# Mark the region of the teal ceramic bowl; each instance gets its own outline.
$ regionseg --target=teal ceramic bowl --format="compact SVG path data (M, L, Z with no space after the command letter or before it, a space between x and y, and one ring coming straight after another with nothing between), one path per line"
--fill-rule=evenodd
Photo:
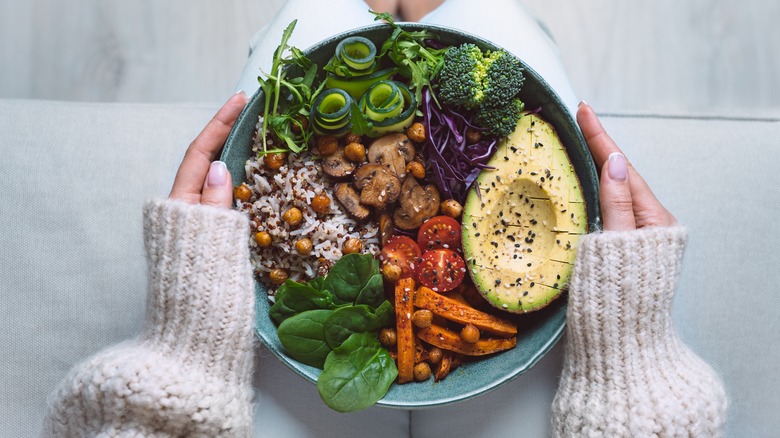
M501 386L529 370L552 348L562 335L565 327L566 294L545 308L533 313L517 317L519 335L516 348L489 358L462 365L440 382L415 383L402 385L394 384L378 405L408 409L444 405L471 398ZM598 197L598 177L590 154L580 131L561 100L541 77L524 63L526 80L520 97L528 108L542 107L542 116L555 127L567 151L583 188L591 231L598 227L600 220ZM234 186L245 181L245 163L250 157L255 127L264 102L263 92L259 91L252 96L231 132L221 156L232 174ZM268 315L270 305L263 285L256 284L257 305L256 334L269 349L290 368L304 378L315 384L320 370L299 363L287 355L276 334L276 328ZM379 47L392 32L388 25L378 24L335 35L306 50L307 56L320 66L325 65L334 52L337 45L343 38L356 35L369 38ZM442 42L449 45L471 42L486 50L497 50L497 46L481 38L448 28L414 23L401 23L408 30L427 29L437 34Z

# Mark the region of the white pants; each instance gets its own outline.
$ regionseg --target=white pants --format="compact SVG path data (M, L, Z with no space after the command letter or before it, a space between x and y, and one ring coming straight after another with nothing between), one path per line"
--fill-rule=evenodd
M483 0L477 3L473 0L447 0L440 6L419 21L461 30L482 37L515 54L540 75L556 91L570 111L575 114L578 101L562 65L557 47L549 35L517 0ZM323 1L301 0L288 0L271 22L256 34L250 42L250 56L236 88L251 96L259 86L257 79L259 72L269 70L273 53L280 41L283 30L294 18L298 21L289 45L305 49L328 37L338 33L374 23L374 16L368 12L368 6L361 0L331 0Z

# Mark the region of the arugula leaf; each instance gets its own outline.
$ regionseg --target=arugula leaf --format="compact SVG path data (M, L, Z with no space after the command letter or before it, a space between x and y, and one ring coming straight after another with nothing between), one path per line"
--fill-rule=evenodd
M358 135L367 135L371 132L373 128L373 124L368 118L360 109L354 99L352 102L350 115L351 131L352 132Z
M441 70L443 66L445 49L437 49L425 46L425 40L437 38L434 34L428 31L406 31L396 24L392 16L388 12L378 13L371 11L375 16L375 21L385 20L394 29L391 35L383 44L379 56L387 55L399 68L401 74L410 79L410 88L414 91L417 102L422 102L422 87L431 87L432 82Z
M295 27L297 20L293 20L283 32L281 42L274 52L271 69L257 78L264 95L262 122L259 134L262 138L263 148L259 155L290 151L298 153L306 149L312 134L311 128L303 124L300 120L308 116L314 99L324 86L324 82L314 89L318 68L300 49L287 45ZM288 80L289 67L297 67L303 75ZM268 139L271 134L282 142L274 149L269 148ZM290 55L286 56L288 49Z

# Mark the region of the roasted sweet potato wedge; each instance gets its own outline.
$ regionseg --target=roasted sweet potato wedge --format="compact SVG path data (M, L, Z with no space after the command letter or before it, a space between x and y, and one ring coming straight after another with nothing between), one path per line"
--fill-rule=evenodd
M411 278L402 278L396 283L394 300L395 304L396 321L397 353L398 383L406 383L414 380L415 350L415 337L413 331L413 326L411 320L411 316L414 311L413 306L413 298L415 290L415 281Z
M414 295L414 305L420 308L426 309L444 318L464 325L471 324L481 330L503 337L510 337L517 335L517 326L513 323L481 311L477 310L454 299L447 297L432 290L426 287L420 287Z
M516 346L516 337L508 338L483 338L472 344L464 342L456 332L437 325L431 325L430 327L419 329L417 333L420 339L442 349L451 351L469 356L480 356L487 355L511 349Z

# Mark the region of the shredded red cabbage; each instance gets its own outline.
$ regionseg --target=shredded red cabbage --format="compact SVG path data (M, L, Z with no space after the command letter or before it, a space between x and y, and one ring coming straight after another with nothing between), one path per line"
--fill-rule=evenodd
M428 160L427 166L431 181L435 184L444 199L454 199L463 204L468 190L482 169L493 169L486 164L495 150L498 138L484 136L478 143L466 145L466 130L469 128L480 131L485 131L470 122L468 115L458 113L447 107L441 107L434 101L431 89L426 86L422 92L421 108L428 139L423 145L422 151Z

